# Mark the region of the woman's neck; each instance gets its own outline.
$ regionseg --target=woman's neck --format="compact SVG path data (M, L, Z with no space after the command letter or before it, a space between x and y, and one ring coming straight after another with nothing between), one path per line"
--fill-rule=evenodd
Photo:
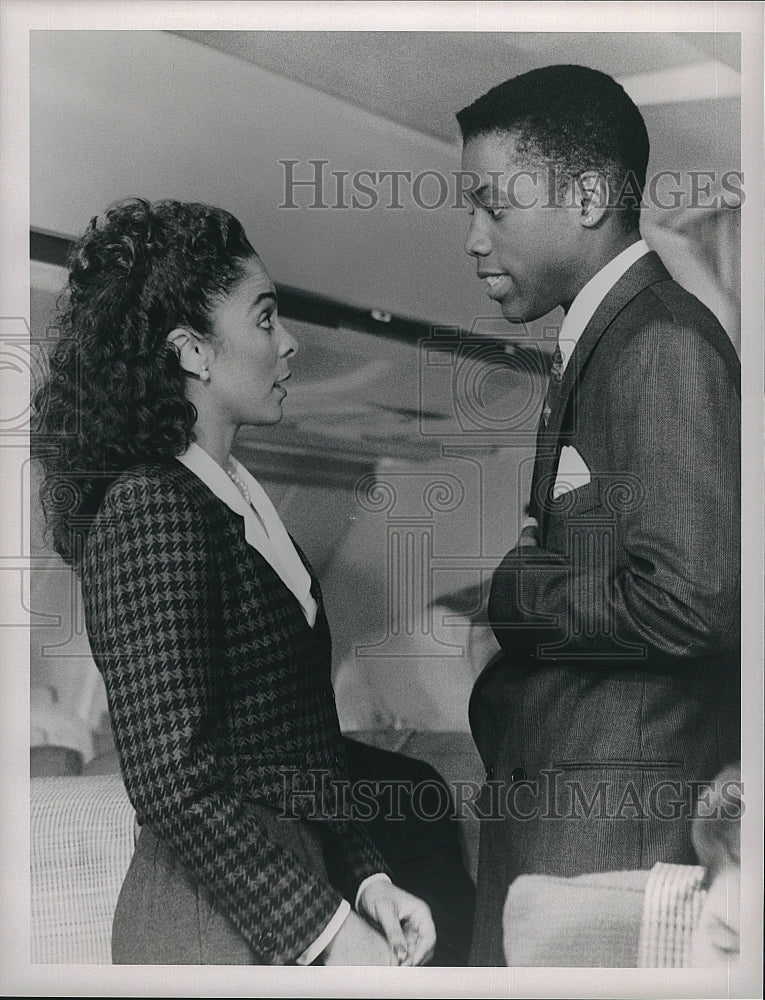
M206 451L222 468L226 468L233 443L238 427L232 426L222 426L210 427L199 421L194 426L196 443Z

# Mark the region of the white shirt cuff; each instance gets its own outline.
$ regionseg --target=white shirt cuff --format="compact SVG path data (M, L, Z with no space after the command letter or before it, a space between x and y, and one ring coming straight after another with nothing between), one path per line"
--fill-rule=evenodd
M350 905L347 900L342 900L335 913L325 928L319 936L296 960L297 965L310 965L326 948L340 929L351 911Z
M521 532L527 528L537 528L539 527L537 519L528 515L521 526Z
M359 901L363 892L368 885L375 881L384 880L390 883L391 881L388 875L382 872L378 872L369 876L362 881L358 887L355 899L354 908L358 912Z

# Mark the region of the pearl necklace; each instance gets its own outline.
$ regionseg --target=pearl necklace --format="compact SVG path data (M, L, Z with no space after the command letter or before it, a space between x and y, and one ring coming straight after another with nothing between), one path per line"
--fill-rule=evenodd
M239 475L230 469L226 470L231 479L237 487L242 495L246 503L250 506L252 506L252 497L249 489Z

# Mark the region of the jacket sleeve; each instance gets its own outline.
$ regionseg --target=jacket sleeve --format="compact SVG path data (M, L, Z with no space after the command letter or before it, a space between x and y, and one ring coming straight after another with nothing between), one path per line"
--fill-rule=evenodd
M360 885L371 876L382 872L395 882L394 874L360 822L351 819L346 832L341 835L327 835L324 840L324 856L327 869L332 884L338 887L348 901L354 906Z
M213 721L217 696L217 653L225 638L218 633L213 549L200 513L191 504L161 495L138 479L122 481L111 488L91 530L81 566L86 621L94 657L105 680L114 736L128 793L139 817L176 851L196 879L210 890L218 904L264 964L283 964L295 960L320 935L343 899L338 891L303 865L297 856L272 840L251 810L247 810L218 766L213 741Z
M528 548L511 549L494 575L488 612L499 642L506 650L551 659L604 657L611 665L622 658L625 666L682 664L734 650L740 641L740 403L738 390L715 346L697 332L669 321L655 321L633 334L613 371L608 390L595 402L601 410L607 467L592 473L631 483L632 496L606 495L606 515L612 517L615 542L626 553L616 570L607 555L577 545L575 520L568 522L573 543L567 552Z

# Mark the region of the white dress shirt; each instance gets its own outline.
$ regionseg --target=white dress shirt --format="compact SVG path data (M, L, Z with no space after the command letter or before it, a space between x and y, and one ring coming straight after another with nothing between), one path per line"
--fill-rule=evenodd
M566 313L559 333L558 342L563 359L562 363L564 371L582 334L598 307L618 281L634 263L651 250L644 240L640 239L615 257L591 278L579 292Z
M240 479L250 493L251 505L247 503L241 491L225 470L198 444L192 443L186 452L176 458L233 511L243 517L245 540L264 557L299 601L308 624L313 628L317 613L317 603L310 592L311 578L273 504L263 488L244 466L230 455L229 460L231 469ZM314 961L329 944L345 921L350 911L350 904L344 899L327 925L319 936L297 960L297 964L307 965ZM370 876L361 883L357 891L355 905L356 910L362 893L370 882L378 880L390 881L387 875L381 872Z
M314 626L317 610L316 602L310 592L311 578L297 551L272 502L255 478L233 457L229 458L231 468L250 492L251 505L247 503L243 495L225 470L198 444L192 443L187 451L177 459L207 485L214 494L236 513L244 518L245 540L264 557L299 601L309 625Z

